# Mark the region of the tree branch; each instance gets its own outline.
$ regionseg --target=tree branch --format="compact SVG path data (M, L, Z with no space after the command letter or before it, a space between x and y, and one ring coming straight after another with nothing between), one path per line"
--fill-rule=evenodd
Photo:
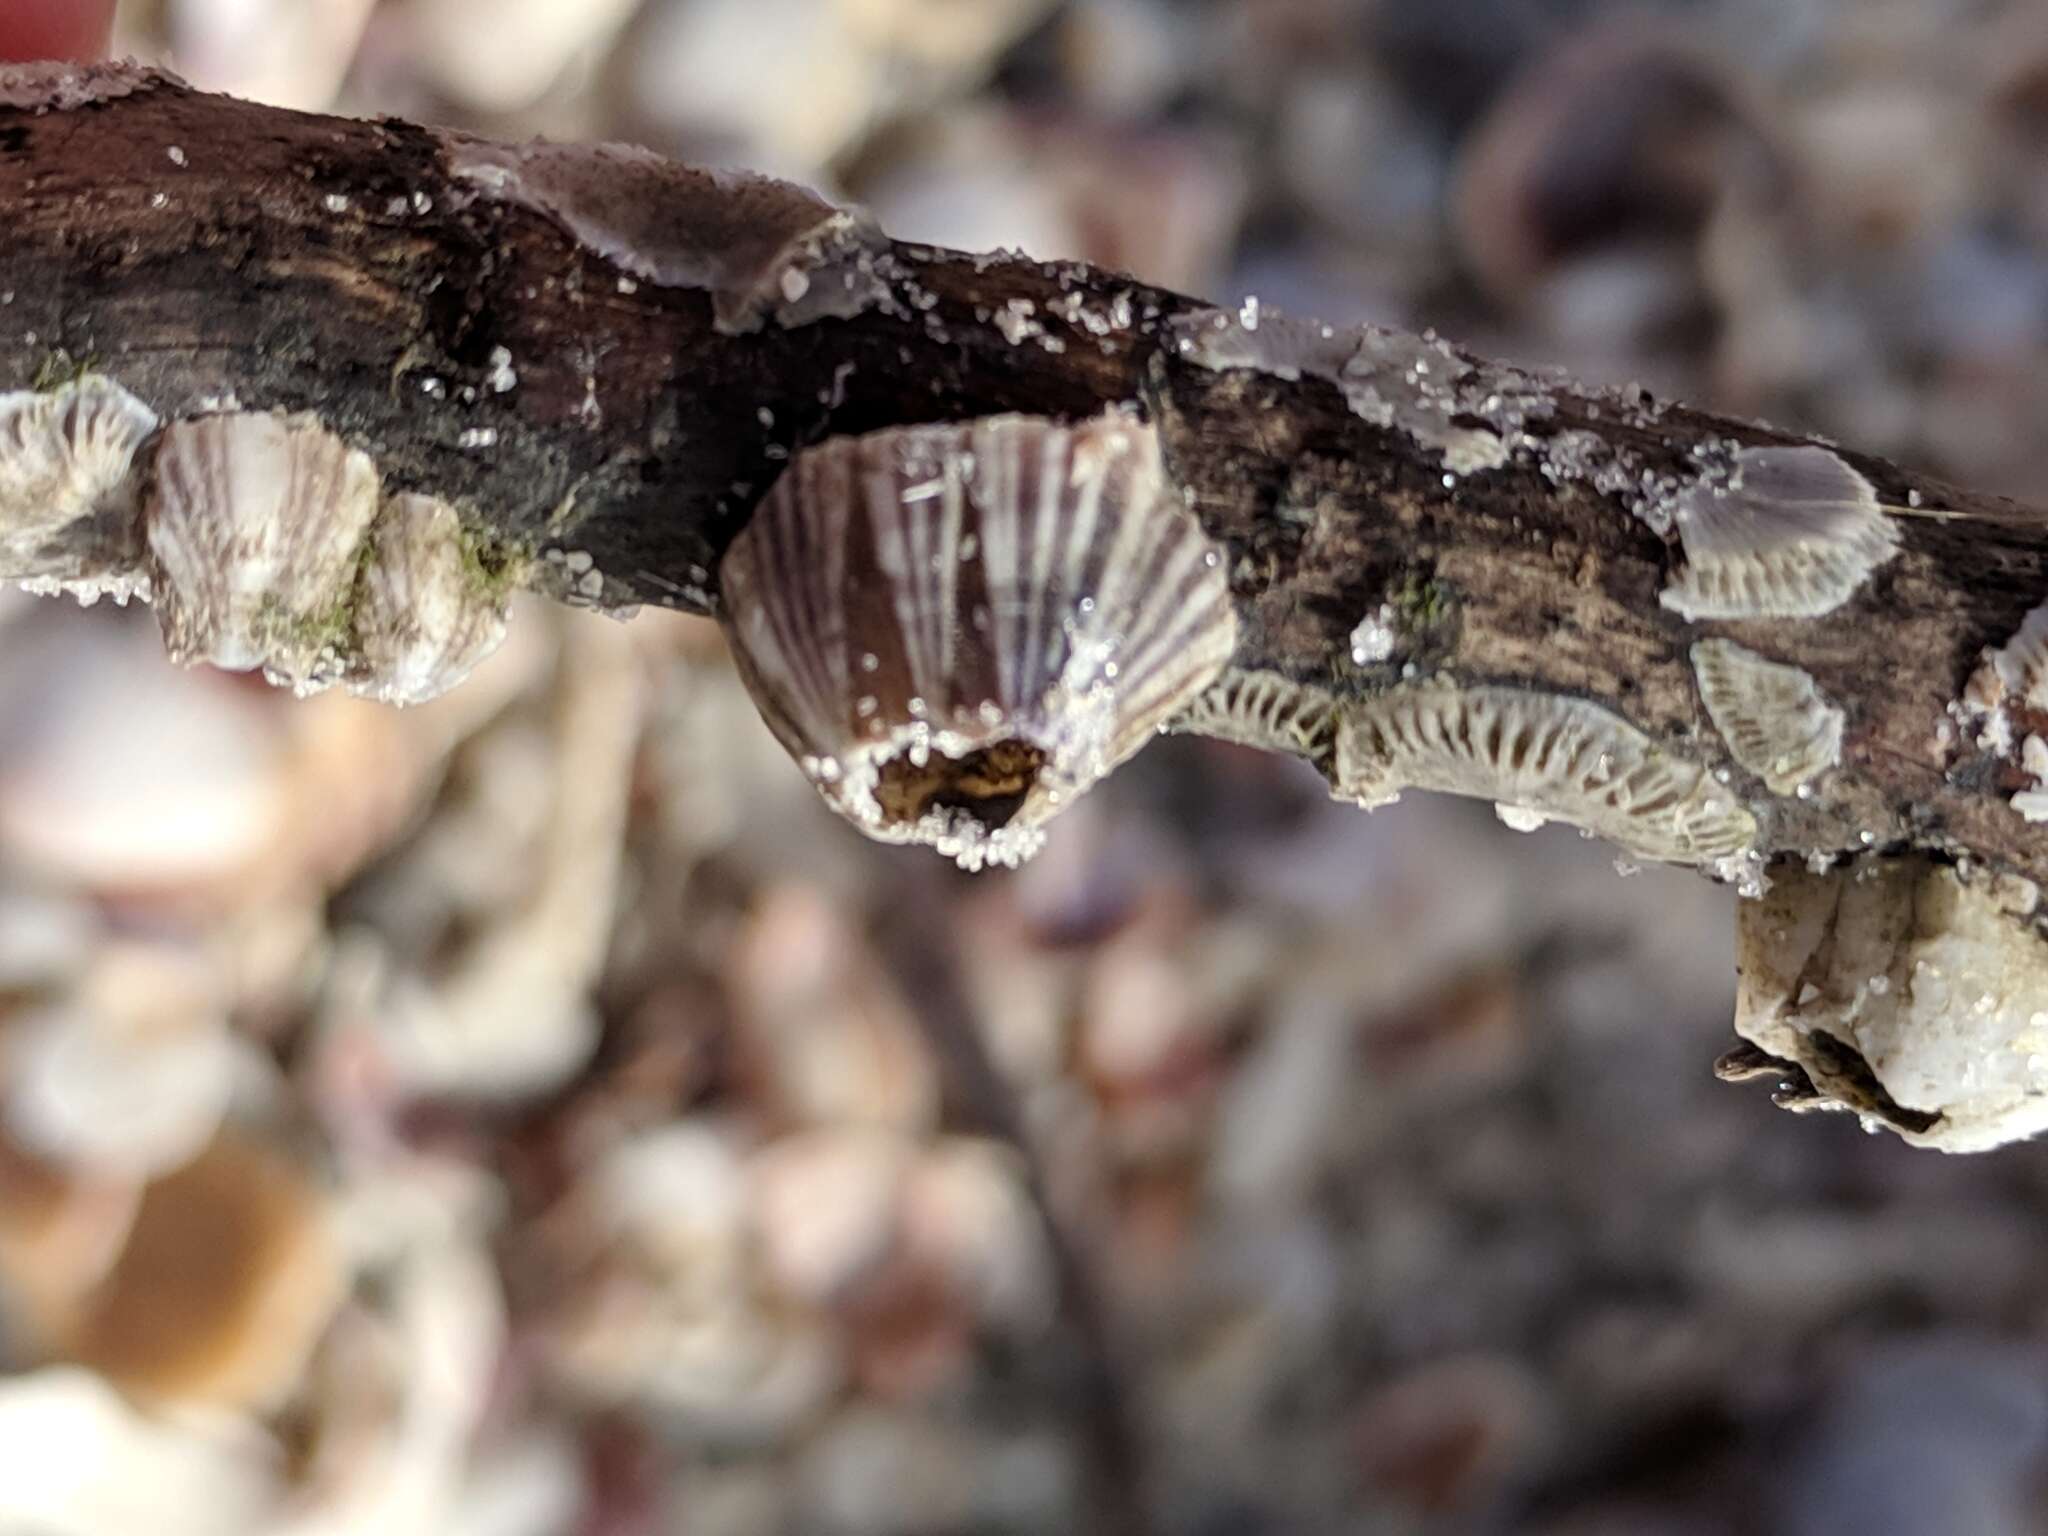
M1238 636L1231 667L1182 723L1309 756L1342 793L1371 803L1409 784L1494 795L1513 819L1577 819L1638 854L1695 863L1753 888L1763 864L1906 854L2048 882L2048 840L2027 814L2048 731L2047 620L2023 627L2048 594L2048 518L1796 434L1487 364L1428 339L1232 315L1095 268L903 245L792 186L682 169L633 150L499 146L423 127L296 114L200 93L148 69L35 67L0 73L0 389L27 391L87 368L117 382L168 424L220 411L307 413L373 461L385 493L416 492L454 505L469 533L526 556L522 579L567 600L717 611L719 558L792 453L829 437L1009 412L1072 420L1131 404L1155 425L1168 474L1226 556Z

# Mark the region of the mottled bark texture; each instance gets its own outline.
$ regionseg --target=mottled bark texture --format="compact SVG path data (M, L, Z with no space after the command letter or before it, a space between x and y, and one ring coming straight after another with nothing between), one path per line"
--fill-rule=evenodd
M166 75L118 67L0 72L0 389L27 391L87 369L117 381L166 423L225 408L309 414L374 461L386 496L415 492L452 504L471 534L532 555L531 584L573 600L716 611L719 556L792 453L829 436L1014 411L1075 420L1125 402L1157 424L1169 473L1226 555L1240 639L1229 675L1290 719L1274 731L1368 800L1391 786L1343 766L1359 707L1427 685L1597 705L1557 728L1603 754L1610 720L1627 748L1695 776L1666 799L1723 791L1754 836L1701 839L1694 862L1737 877L1774 858L1913 849L2048 881L2048 837L2010 803L2032 783L2012 742L2048 725L2018 692L1988 746L1961 700L1985 648L2004 645L2048 594L2048 523L2034 510L1962 491L1846 449L1896 543L1825 613L1689 618L1669 595L1687 555L1685 489L1732 479L1743 449L1803 441L1765 427L1479 364L1414 340L1220 319L1195 301L1088 267L901 245L790 187L684 171L633 153L507 151L418 126L294 114L196 92ZM1808 781L1740 761L1704 707L1693 647L1717 636L1799 674L1839 720L1839 748ZM1228 700L1193 716L1230 725Z

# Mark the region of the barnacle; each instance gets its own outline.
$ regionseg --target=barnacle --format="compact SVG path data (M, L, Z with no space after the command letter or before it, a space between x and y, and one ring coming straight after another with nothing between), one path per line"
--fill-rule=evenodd
M501 642L506 628L510 585L517 563L508 561L495 571L484 569L453 508L436 498L405 493L387 501L372 528L353 615L354 654L348 679L351 690L391 703L413 703L436 697L460 680Z
M375 464L309 415L233 412L172 423L164 431L144 520L159 621L173 660L254 669L305 692L343 681L354 692L401 705L432 698L460 681L503 638L509 590L523 567L512 556L486 561L446 502L412 493L381 500Z
M2048 943L2032 921L2038 894L2027 881L1965 876L1922 856L1869 856L1818 874L1795 862L1772 867L1769 893L1738 908L1736 1032L1772 1056L1798 1065L1828 1104L1854 1110L1917 1144L1953 1151L1982 1150L2035 1134L2048 1125Z
M1788 795L1840 760L1845 714L1823 696L1812 678L1799 668L1771 661L1731 641L1715 638L1694 644L1690 653L1704 706L1737 762L1763 780L1774 792Z
M1692 863L1729 858L1750 849L1756 830L1754 818L1696 762L1667 751L1626 721L1589 701L1501 686L1471 686L1431 680L1348 703L1339 717L1334 781L1338 795L1369 805L1385 803L1407 786L1480 797L1513 807L1524 821L1533 814L1582 827L1644 857Z
M1283 751L1319 760L1329 752L1335 727L1336 705L1334 696L1315 685L1300 683L1270 671L1230 669L1168 723L1174 732L1207 736L1247 746Z
M524 204L558 222L584 244L627 273L660 285L709 291L718 328L730 334L756 330L770 315L786 325L857 313L885 299L888 288L877 267L884 244L872 219L861 210L837 207L806 188L771 177L681 165L634 145L529 143L515 147L450 132L443 137L451 172L498 201Z
M876 837L935 845L968 865L1016 861L1036 849L1044 819L1132 754L1218 674L1234 647L1235 625L1219 554L1168 484L1152 430L1113 412L1073 427L1019 415L837 438L799 455L725 555L721 573L725 623L743 674L767 721L832 804Z
M0 561L9 575L35 579L39 585L61 586L114 569L131 570L137 558L136 512L137 452L157 427L157 416L134 395L104 376L88 373L54 390L0 393Z
M1686 560L1661 593L1662 604L1689 619L1813 617L1832 612L1856 593L1870 574L1897 554L1898 536L1869 481L1833 452L1815 445L1740 448L1726 479L1711 477L1691 483L1660 510L1677 528Z
M175 422L166 427L155 459L155 482L146 517L146 537L155 568L155 601L168 652L177 662L206 661L231 669L261 668L297 686L318 686L335 679L343 668L339 649L359 548L379 505L375 464L310 416L238 411Z

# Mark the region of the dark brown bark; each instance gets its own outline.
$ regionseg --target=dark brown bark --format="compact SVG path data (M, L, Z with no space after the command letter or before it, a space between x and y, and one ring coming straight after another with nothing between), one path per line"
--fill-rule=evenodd
M1678 551L1610 489L1544 473L1544 444L1573 431L1645 472L1683 479L1732 445L1802 441L1764 427L1501 373L1540 405L1508 463L1448 477L1436 446L1363 418L1323 379L1210 368L1177 354L1174 331L1204 306L1099 269L878 242L874 300L855 314L733 331L705 289L638 278L545 210L487 195L449 170L450 137L418 126L301 115L194 92L165 76L114 74L68 91L0 84L0 389L27 388L61 367L102 368L169 419L233 400L246 409L310 410L374 457L388 487L435 492L512 542L588 553L604 580L603 602L714 608L718 556L791 451L831 435L1013 410L1073 418L1132 401L1159 422L1171 471L1229 552L1243 635L1236 664L1324 687L1340 699L1385 689L1401 672L1351 661L1352 628L1391 592L1427 592L1426 618L1396 661L1419 672L1592 699L1693 759L1730 763L1702 710L1687 649L1719 633L1804 670L1848 715L1842 761L1813 799L1769 794L1736 771L1733 788L1758 817L1765 856L1919 846L2048 880L2048 838L2007 803L2030 780L1953 725L1951 712L1984 647L2004 643L2048 592L2048 519L1844 449L1899 518L1903 549L1843 606L1822 618L1694 623L1658 603ZM724 191L691 191L731 219Z

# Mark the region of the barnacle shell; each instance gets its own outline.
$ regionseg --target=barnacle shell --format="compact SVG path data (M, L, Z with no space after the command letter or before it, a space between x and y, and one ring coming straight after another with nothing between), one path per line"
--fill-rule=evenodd
M889 291L880 270L885 245L873 220L861 210L837 207L806 188L762 175L681 165L637 146L613 144L496 143L456 133L442 134L451 173L496 200L524 204L559 222L581 242L629 274L662 286L701 289L711 294L716 327L729 335L754 331L769 317L787 325L856 314L885 300Z
M1264 749L1294 753L1316 760L1327 755L1335 732L1335 698L1325 690L1269 671L1230 669L1170 722L1170 729Z
M1966 688L1965 703L1976 712L1991 712L2011 700L2036 710L2048 710L2048 602L2031 609L2014 635L2002 647L1985 649L1981 662Z
M721 573L726 623L743 674L768 723L836 807L879 839L930 843L969 865L1017 861L1036 849L1045 818L1129 756L1217 675L1234 647L1235 627L1220 556L1167 481L1152 430L1114 413L1071 427L1019 415L834 439L797 457L727 553Z
M1726 479L1705 478L1681 491L1666 510L1677 528L1685 554L1685 567L1672 575L1660 598L1663 605L1692 620L1819 616L1831 612L1855 594L1868 576L1897 553L1898 537L1869 482L1835 453L1813 445L1741 448Z
M125 389L103 376L89 374L49 392L22 391L0 394L0 567L7 575L63 581L132 566L136 556L136 454L157 425L156 414Z
M342 670L337 646L345 633L359 547L378 508L378 477L372 461L309 416L233 412L173 423L164 430L145 530L156 569L155 602L167 649L176 662L207 661L233 670L262 666L275 677L304 687L329 681Z
M1736 1031L1774 1057L1798 1065L1828 1105L1852 1109L1917 1144L1953 1151L1983 1150L2048 1129L2048 942L2032 922L2039 892L2020 879L1970 879L1920 856L1868 856L1819 874L1795 862L1773 867L1766 896L1738 905Z
M1712 639L1696 643L1690 653L1704 706L1737 762L1763 780L1775 793L1788 794L1840 760L1845 714L1823 696L1812 678L1800 668L1770 661L1730 640Z
M1383 803L1408 786L1492 799L1520 811L1581 826L1643 857L1693 863L1732 857L1750 849L1756 822L1699 764L1665 750L1630 723L1589 701L1504 687L1429 682L1400 688L1344 706L1336 735L1336 793L1369 805Z
M483 570L453 508L436 498L405 493L388 500L372 528L353 615L355 654L350 666L350 690L388 703L407 704L431 699L456 684L502 641L507 623L511 570Z

